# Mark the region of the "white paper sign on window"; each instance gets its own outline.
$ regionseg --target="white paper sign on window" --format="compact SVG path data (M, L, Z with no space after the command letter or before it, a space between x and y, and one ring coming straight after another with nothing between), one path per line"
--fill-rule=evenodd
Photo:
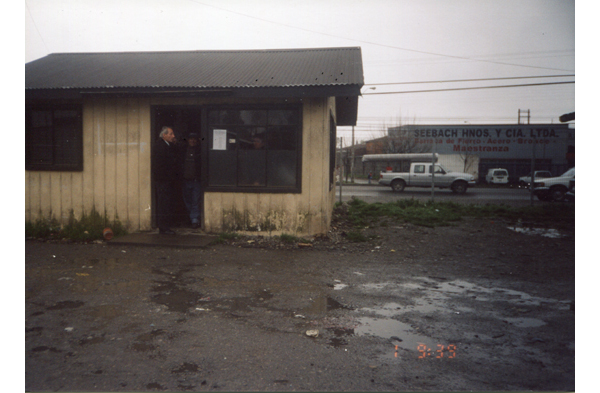
M226 140L227 134L227 130L223 129L214 129L213 132L213 150L226 150L227 146Z

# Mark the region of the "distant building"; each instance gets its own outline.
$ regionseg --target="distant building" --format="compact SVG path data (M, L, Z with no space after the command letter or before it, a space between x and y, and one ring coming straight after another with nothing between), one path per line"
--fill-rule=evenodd
M464 167L469 167L469 161L478 163L477 173L480 180L484 178L489 168L504 168L508 170L511 181L517 181L519 177L530 173L532 156L535 156L536 170L550 170L554 175L559 175L575 165L575 129L566 124L529 124L495 125L488 125L411 125L388 128L388 136L366 142L368 154L430 152L434 151L443 156L457 156L467 163ZM417 150L407 151L390 151L389 147L394 145L395 140L409 140L412 147Z

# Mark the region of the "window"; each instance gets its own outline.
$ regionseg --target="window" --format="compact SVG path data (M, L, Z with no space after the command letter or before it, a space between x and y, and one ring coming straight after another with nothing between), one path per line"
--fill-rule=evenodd
M438 174L444 174L445 172L441 166L439 165L435 165L435 173ZM432 165L430 165L429 168L429 173L432 173Z
M272 191L299 192L300 184L300 150L301 122L300 109L296 107L281 109L213 109L208 111L209 135L208 173L209 187L228 187L250 191Z
M425 173L425 165L415 165L414 168L414 173Z
M81 106L77 105L48 108L26 108L26 170L83 171L82 136L82 123Z

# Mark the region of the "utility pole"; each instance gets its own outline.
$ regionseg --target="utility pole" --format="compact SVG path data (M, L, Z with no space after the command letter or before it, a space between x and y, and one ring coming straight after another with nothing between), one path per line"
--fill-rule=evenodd
M531 179L530 182L530 203L532 207L534 204L534 193L533 193L535 178L535 153L537 138L536 140L535 136L532 145L532 154L530 166ZM521 109L519 109L518 114L518 124L530 124L530 112L529 108L526 112L527 114L526 120L527 118L527 123L521 123ZM523 115L525 112L523 109Z
M354 183L354 171L355 151L355 128L356 127L352 126L352 136L351 155L351 165L350 169L351 173L351 183Z
M432 156L431 175L432 175L431 180L431 202L434 202L434 198L435 192L434 193L435 181L435 173L436 153L436 138L434 138L434 140L432 152Z
M522 110L520 108L518 111L518 124L530 124L530 112L529 108L525 113L525 110L523 110L523 115L524 117L526 112L526 118L527 122L525 123L521 123L521 114Z

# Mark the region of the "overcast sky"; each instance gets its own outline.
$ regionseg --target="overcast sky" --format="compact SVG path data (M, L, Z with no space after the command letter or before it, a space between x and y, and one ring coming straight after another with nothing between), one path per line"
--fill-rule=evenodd
M380 135L385 127L400 124L517 124L519 110L529 110L532 123L557 123L560 115L575 110L575 84L575 68L575 2L566 0L103 0L25 0L26 63L54 52L77 52L259 49L358 46L362 48L365 83L359 105L357 139L368 139ZM542 84L552 85L410 93L406 91L452 89L488 86ZM561 76L549 78L499 79L534 76ZM482 81L454 82L465 79L490 79ZM349 135L350 128L342 127L340 134ZM431 81L446 81L442 83L422 83Z

